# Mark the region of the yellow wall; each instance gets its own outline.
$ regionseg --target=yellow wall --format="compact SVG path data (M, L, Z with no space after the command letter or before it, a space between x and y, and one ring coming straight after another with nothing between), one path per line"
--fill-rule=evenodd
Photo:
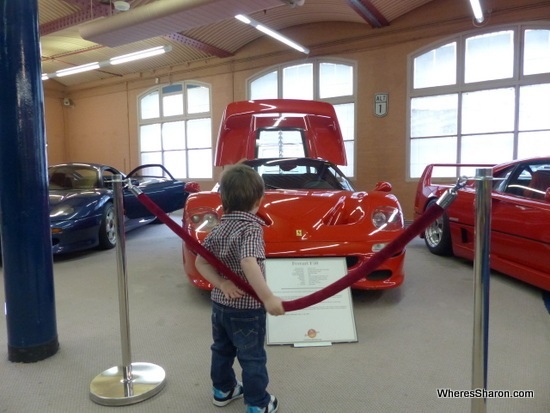
M67 159L65 151L65 124L62 99L65 94L64 89L57 84L51 84L44 92L44 112L46 128L46 136L48 163L53 164L63 162Z
M310 48L310 57L335 57L357 61L357 75L356 176L354 184L358 190L369 190L377 181L384 180L391 182L404 210L406 219L412 219L413 205L416 182L407 182L407 63L409 54L434 42L455 34L475 30L468 1L440 0L428 4L380 29L372 29L367 25L336 22L306 25L285 30L285 34ZM303 55L287 49L271 39L260 39L242 48L231 58L217 59L143 73L66 88L49 85L45 86L46 125L49 163L76 161L106 163L127 172L138 165L137 118L137 97L153 87L183 80L196 80L210 84L212 88L213 122L213 144L214 148L219 122L224 108L229 102L246 99L246 80L258 72L273 65L304 59ZM483 2L492 12L483 28L488 28L507 23L539 20L545 16L550 19L550 2L535 0L495 0ZM389 92L389 114L382 118L374 117L373 110L374 93ZM214 181L204 181L200 184L206 189L211 187ZM63 106L63 97L69 97L73 105Z

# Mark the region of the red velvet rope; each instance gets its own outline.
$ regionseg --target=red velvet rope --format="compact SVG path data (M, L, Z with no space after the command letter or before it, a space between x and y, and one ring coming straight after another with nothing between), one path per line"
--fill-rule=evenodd
M389 258L398 253L415 237L421 232L445 210L435 202L399 236L374 255L367 261L338 280L322 289L311 294L294 300L282 302L285 311L296 311L318 303L338 293L373 271ZM204 247L183 228L174 221L145 194L141 193L137 197L160 221L164 223L186 242L187 246L194 252L202 256L222 274L232 281L241 289L259 300L251 286L233 272L213 254Z

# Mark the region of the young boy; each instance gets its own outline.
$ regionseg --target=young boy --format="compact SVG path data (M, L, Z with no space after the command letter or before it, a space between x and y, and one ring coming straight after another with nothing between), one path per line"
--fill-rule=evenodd
M197 256L195 268L215 287L212 291L212 331L213 337L211 367L211 377L213 384L213 404L221 407L244 395L246 413L275 413L278 409L278 400L267 392L268 376L266 365L267 360L264 345L266 330L266 311L272 315L283 315L285 311L282 305L282 300L271 292L265 280L265 254L262 225L263 221L255 215L258 210L264 194L264 183L260 175L252 168L242 163L229 168L223 173L220 183L220 193L224 212L220 224L216 226L206 238L203 245L237 274L250 284L262 303L240 289L231 281L223 277L201 256ZM236 356L242 368L242 383L237 380L232 367Z

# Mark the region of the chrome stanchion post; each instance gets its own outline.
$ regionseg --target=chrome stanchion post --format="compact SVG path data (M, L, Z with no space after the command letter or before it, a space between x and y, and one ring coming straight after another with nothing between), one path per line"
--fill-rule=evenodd
M125 236L123 198L123 180L121 175L114 175L113 181L115 217L117 240L116 244L119 300L120 326L122 358L122 365L113 367L97 375L90 384L90 398L98 404L112 406L119 406L137 403L156 395L165 385L165 372L161 367L148 363L132 363L131 356L127 276L125 249Z
M122 186L122 177L118 174L113 182L114 188L114 204L116 217L115 222L115 226L117 239L116 250L119 308L122 362L123 378L125 382L131 382L132 377L131 370L131 343L130 338L129 315L128 284L125 250L125 234L124 219L119 218L124 216Z
M475 206L476 212L475 235L474 270L474 316L472 366L472 390L480 389L484 392L487 388L488 336L489 312L489 290L490 264L489 260L490 248L491 210L492 168L481 168L476 170L476 191ZM471 404L471 413L486 413L486 397L473 397Z

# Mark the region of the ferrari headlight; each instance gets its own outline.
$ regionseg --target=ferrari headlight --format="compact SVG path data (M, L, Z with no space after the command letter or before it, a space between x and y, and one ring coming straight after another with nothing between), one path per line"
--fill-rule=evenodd
M372 213L371 217L373 225L378 229L385 230L397 230L403 228L403 219L401 211L397 208L390 206L381 206L375 208Z
M211 210L197 210L193 211L190 211L189 218L190 216L190 222L195 231L208 232L212 230L219 222L219 218L215 211Z

